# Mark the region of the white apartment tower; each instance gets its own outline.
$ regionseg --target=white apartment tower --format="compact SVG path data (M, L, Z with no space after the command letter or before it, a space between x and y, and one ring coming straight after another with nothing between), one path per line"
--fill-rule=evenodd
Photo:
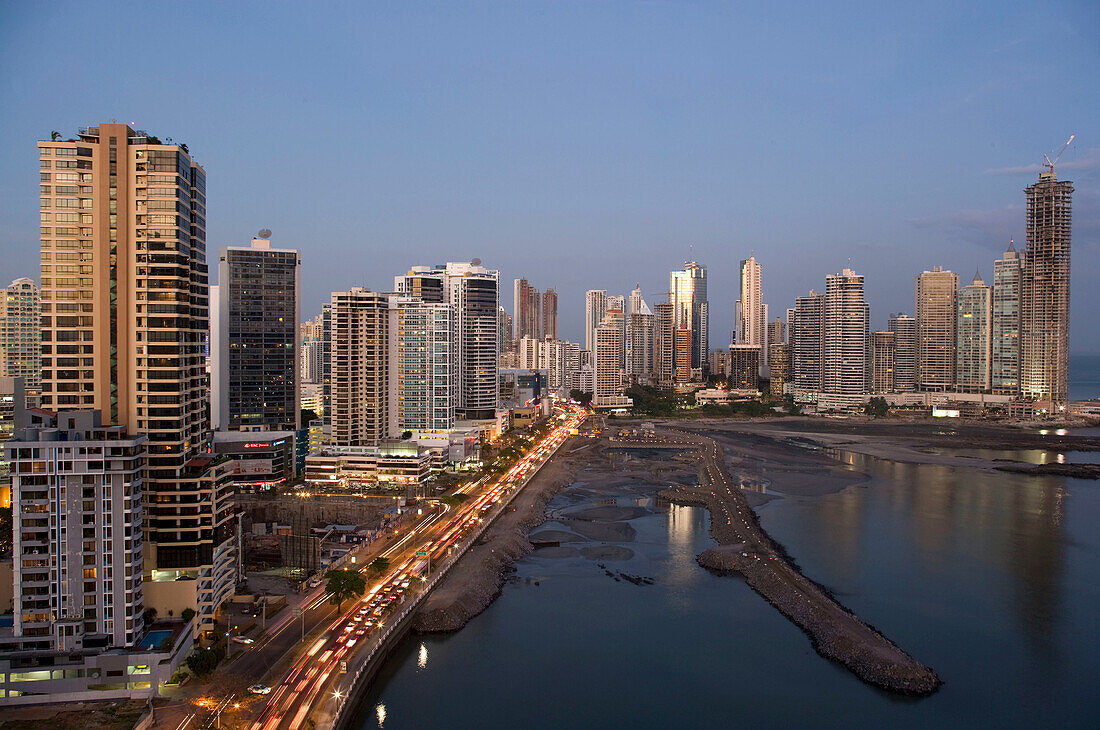
M988 392L991 387L992 288L984 283L978 271L971 284L959 290L957 298L956 388L964 392Z
M992 321L992 343L991 386L994 393L1012 395L1019 392L1021 298L1023 267L1022 259L1011 243L1001 259L994 262Z
M40 385L41 361L41 306L39 289L32 279L24 277L15 280L3 291L3 300L0 304L0 376L22 377L25 390L38 392ZM65 265L65 270L72 268L72 274L78 273L79 265L75 263ZM78 252L71 255L79 257Z
M958 276L953 272L944 270L938 266L929 271L925 271L916 277L915 297L917 328L917 386L920 391L948 391L954 388L956 356L956 298L958 286Z
M132 647L144 634L143 529L145 523L143 505L147 437L128 434L123 426L102 426L99 412L94 410L58 411L53 425L25 428L4 444L4 453L12 468L12 499L14 574L14 635L22 649L80 653L85 644L121 648Z

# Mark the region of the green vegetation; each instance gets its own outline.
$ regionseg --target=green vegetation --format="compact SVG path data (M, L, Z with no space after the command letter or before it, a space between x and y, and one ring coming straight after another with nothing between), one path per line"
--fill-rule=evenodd
M469 499L470 495L463 493L457 493L442 497L441 501L446 504L453 507L461 504Z
M191 608L185 608L181 613L181 617L186 623L192 620L196 614L195 610Z
M389 570L390 562L387 558L382 557L378 557L370 563L367 567L370 572L375 575L380 575Z
M401 440L410 440L413 434L411 430L404 430L401 434Z
M875 418L887 417L889 410L889 405L884 397L872 397L864 407L864 413L868 414Z
M186 664L191 673L198 677L206 676L214 670L225 654L224 642L216 642L212 647L195 649L186 659Z
M338 612L342 610L342 605L345 600L362 596L366 589L366 585L362 576L357 571L341 570L331 570L326 573L327 584L326 589L329 594L328 603L338 606ZM388 560L385 565L388 567Z
M321 417L312 409L300 409L300 421L303 428L308 426L310 422Z
M650 386L635 385L626 390L626 395L633 400L632 413L636 415L649 416L671 416L688 404L687 398L672 391L666 391Z
M582 391L578 389L572 389L569 394L571 399L579 403L586 408L590 407L593 396L593 393L589 391Z

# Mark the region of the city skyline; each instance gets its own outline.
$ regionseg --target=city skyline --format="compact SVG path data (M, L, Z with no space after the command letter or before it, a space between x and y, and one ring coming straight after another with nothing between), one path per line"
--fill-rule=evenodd
M419 35L420 10L351 18L408 40L408 49L383 41L369 54L338 33L329 53L306 71L269 65L268 40L233 31L245 21L244 11L197 4L181 12L225 21L225 32L199 25L197 39L210 56L194 82L210 81L209 92L187 108L160 101L167 90L120 90L93 79L61 100L38 91L57 69L76 62L64 27L51 34L50 57L31 67L28 29L45 22L44 9L12 9L0 33L10 93L28 101L0 114L0 168L30 171L35 163L27 142L112 117L190 144L216 184L207 237L215 250L244 241L261 225L274 229L273 246L299 249L304 259L302 312L312 317L331 292L362 286L381 292L410 259L432 263L480 257L506 281L525 276L558 289L560 337L583 342L584 290L663 292L665 272L692 258L709 268L711 338L732 331L739 261L753 254L769 273L764 302L778 313L829 273L849 266L865 275L873 329L884 328L887 312L912 309L905 295L913 273L936 266L969 273L1026 236L1023 188L1033 183L1043 157L1074 132L1079 136L1058 164L1062 178L1075 181L1073 351L1100 351L1100 335L1086 323L1099 302L1086 277L1100 266L1097 101L1075 92L1071 64L1095 62L1096 9L1066 5L1037 33L1023 8L998 14L1001 25L969 46L940 47L934 62L922 55L939 30L886 9L816 19L811 12L790 27L789 58L753 83L732 70L752 59L752 38L735 52L707 26L723 27L729 12L710 6L680 10L678 29L668 29L668 7L605 8L558 7L539 22L519 8L492 20L476 8L468 18L445 14ZM6 281L36 274L38 249L33 196L15 175L0 198L0 235L9 254ZM347 135L368 92L372 108L396 108L365 117L366 145L291 148L283 141L310 128L340 129ZM435 90L443 56L456 59L463 75L441 109L455 136L439 127L422 101ZM274 37L300 29L303 45L320 44L317 25L284 9L272 9L261 23ZM368 73L347 102L317 76L343 61ZM862 51L831 38L815 25L845 24L879 39ZM641 50L694 42L720 60L702 61L670 50L657 53L663 72ZM66 15L88 32L125 33L129 17L113 28L74 5ZM1036 70L1024 40L1062 46L1067 52ZM475 31L484 51L437 42L456 28ZM577 46L577 66L561 61L549 40L562 35ZM605 52L595 39L613 24L623 24L627 38ZM305 184L329 175L329 166L354 182L335 191ZM540 69L529 89L519 89L509 63ZM971 22L972 9L938 9L946 26ZM194 69L170 62L157 70L169 80L193 76ZM912 42L885 31L902 18L914 21ZM834 60L801 82L811 52ZM152 40L131 32L126 56L151 49ZM107 52L88 61L89 77L116 60ZM769 23L764 12L743 18L744 33ZM939 78L945 68L979 67L948 83ZM393 80L380 79L376 69L400 59ZM263 107L279 124L256 126L255 110ZM1019 101L1042 96L1041 110L1021 110ZM363 212L362 224L335 213L349 207ZM811 128L799 120L805 115L834 121ZM523 49L509 39L509 32L532 35ZM224 68L239 69L223 83L209 75ZM610 107L598 99L628 82ZM719 98L757 100L744 111ZM656 72L640 89L633 69ZM286 103L295 97L309 102L301 113ZM571 21L584 19L592 28L579 32ZM548 99L575 107L576 118ZM277 94L266 74L286 85ZM784 186L784 197L762 192ZM496 120L489 113L514 108Z

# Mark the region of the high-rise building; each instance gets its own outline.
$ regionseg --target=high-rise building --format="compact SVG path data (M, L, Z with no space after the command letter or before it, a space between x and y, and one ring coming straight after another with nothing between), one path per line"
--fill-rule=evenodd
M1019 392L1021 292L1022 286L1023 263L1012 242L1001 259L994 262L993 294L991 387L994 393L1014 395Z
M15 280L3 291L4 298L0 305L0 376L22 377L25 390L38 394L40 386L41 362L41 306L39 289L32 279L23 277ZM51 265L59 273L76 275L79 270L79 253L73 252L64 255L74 257L71 264L64 263ZM58 261L70 261L67 257Z
M396 377L391 372L391 381L396 387L391 389L398 430L442 430L453 428L456 397L454 385L456 373L453 349L455 340L454 327L454 309L449 303L431 303L395 295L391 300L391 309L397 319L390 326L391 348L395 347L397 360Z
M214 612L231 592L237 571L231 488L214 464L199 458L209 440L208 391L204 366L209 310L206 253L206 174L183 145L167 144L120 123L81 128L75 141L40 141L42 288L42 406L53 410L92 409L100 411L105 422L124 427L129 434L147 436L145 574L147 606L160 609L162 596L181 594L167 583L182 577L194 579L198 629L212 630ZM74 253L80 261L76 277L66 270Z
M611 295L606 298L606 302L605 319L606 317L606 312L614 310L619 312L623 315L615 320L620 326L622 330L622 337L624 345L622 352L620 366L621 370L625 373L628 367L627 354L627 326L628 322L627 309L627 299L621 295Z
M781 344L787 342L786 331L786 322L781 318L777 317L769 322L767 328L767 341L769 345L774 344ZM768 361L770 365L770 355Z
M675 331L673 343L673 349L675 360L674 380L676 384L683 384L690 383L692 378L692 365L691 361L692 343L692 331L685 325L680 325Z
M652 378L655 371L655 349L656 325L655 316L644 299L639 302L637 311L629 315L629 323L627 327L627 337L630 351L628 361L628 373L636 380L644 382Z
M557 323L558 317L558 297L555 288L549 288L543 293L542 302L542 325L541 334L543 338L558 339Z
M498 338L499 312L498 289L499 271L484 269L479 258L468 262L449 262L444 266L414 267L405 275L395 277L395 291L414 297L417 291L432 298L423 301L449 302L454 308L455 323L456 395L456 418L473 419L489 419L495 416L499 394L498 365Z
M690 368L695 369L702 369L706 364L707 353L709 352L709 316L707 292L707 271L705 266L693 261L684 263L684 269L670 272L669 298L674 307L674 324L677 329L686 328L690 333L691 349L689 355Z
M594 407L611 407L630 404L630 399L623 397L623 353L625 349L623 321L624 315L621 307L608 308L596 332L595 370L595 388L593 402Z
M958 286L958 276L953 272L944 270L938 266L929 271L925 271L916 277L915 297L917 328L917 382L919 390L937 392L947 391L954 388L956 332L956 297Z
M890 393L896 389L894 380L896 364L896 336L895 332L887 330L871 332L871 392L878 393Z
M1064 405L1068 399L1069 303L1070 291L1071 221L1073 184L1069 181L1058 181L1052 165L1049 170L1042 172L1037 182L1026 188L1027 212L1027 246L1025 251L1021 295L1020 374L1020 393L1022 397L1041 402L1048 402L1054 407Z
M332 336L331 391L331 422L332 444L337 447L360 446L378 446L381 440L392 436L391 425L392 404L390 399L391 365L389 302L387 295L356 287L347 292L334 292L331 296Z
M585 349L594 352L595 348L595 333L597 328L602 321L607 308L607 299L606 290L587 290L585 298Z
M300 343L299 374L301 383L321 384L323 380L324 352L324 343L321 339L311 340Z
M297 250L271 248L269 238L255 237L247 247L224 247L219 260L219 281L215 303L218 339L211 342L211 350L219 348L218 367L211 374L211 408L212 424L215 430L249 430L296 431L301 427L299 403L300 344L298 339L301 258ZM266 230L260 236L271 235Z
M542 335L541 331L542 321L540 292L529 284L525 278L514 279L514 338L530 337L536 339L541 339Z
M988 392L991 386L992 292L992 288L984 283L978 271L971 284L959 290L957 298L956 388L964 392Z
M124 426L103 426L98 410L61 410L47 426L25 428L4 444L5 459L12 464L12 516L14 525L14 634L22 648L78 653L87 647L132 647L144 635L143 530L144 523L143 496L147 437L128 434Z
M891 313L888 320L888 330L895 334L894 343L895 359L893 379L895 392L912 392L917 390L916 370L917 334L917 320L905 313Z
M502 305L498 307L498 353L504 353L513 349L513 340L512 336L513 328L513 319L511 315L507 313Z
M750 390L758 390L759 384L759 374L762 349L760 345L740 344L731 344L729 354L729 385L731 389Z
M762 292L762 267L752 256L740 262L739 276L740 294L735 306L736 343L754 345L764 347L767 340L767 324Z
M791 349L790 379L797 399L801 401L813 399L822 389L823 358L824 354L824 330L825 296L811 290L807 296L796 298L796 303L789 328L789 342Z
M780 398L784 395L785 385L789 382L790 374L790 345L782 342L774 342L769 345L770 395L774 398Z
M626 312L627 316L640 312L643 301L642 291L639 283L631 292L629 299L629 310Z
M844 269L841 273L826 276L822 389L824 393L846 395L860 395L867 392L869 321L869 306L864 298L864 278L850 269Z
M659 387L666 388L673 386L675 376L675 341L674 308L671 303L659 303L654 306L654 373Z

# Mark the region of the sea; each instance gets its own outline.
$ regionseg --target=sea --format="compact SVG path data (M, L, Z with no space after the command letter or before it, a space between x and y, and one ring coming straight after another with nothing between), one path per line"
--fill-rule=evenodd
M1100 482L901 463L841 452L851 469L870 475L868 482L823 497L785 496L756 508L762 524L805 572L866 621L940 675L944 686L930 698L905 698L876 690L814 652L807 637L737 578L714 575L696 565L695 556L711 544L706 510L688 507L657 508L649 499L664 484L635 484L618 497L618 504L651 506L653 511L630 521L636 532L631 559L619 562L527 556L494 604L460 631L447 636L412 636L398 648L358 707L353 726L367 730L409 728L814 728L859 727L924 728L1021 727L1096 728L1100 719ZM983 451L982 457L1086 463L1095 455ZM1074 383L1074 398L1095 396L1100 363L1093 362L1091 379ZM614 578L622 573L652 578L652 585ZM567 507L567 495L558 495L549 509Z

